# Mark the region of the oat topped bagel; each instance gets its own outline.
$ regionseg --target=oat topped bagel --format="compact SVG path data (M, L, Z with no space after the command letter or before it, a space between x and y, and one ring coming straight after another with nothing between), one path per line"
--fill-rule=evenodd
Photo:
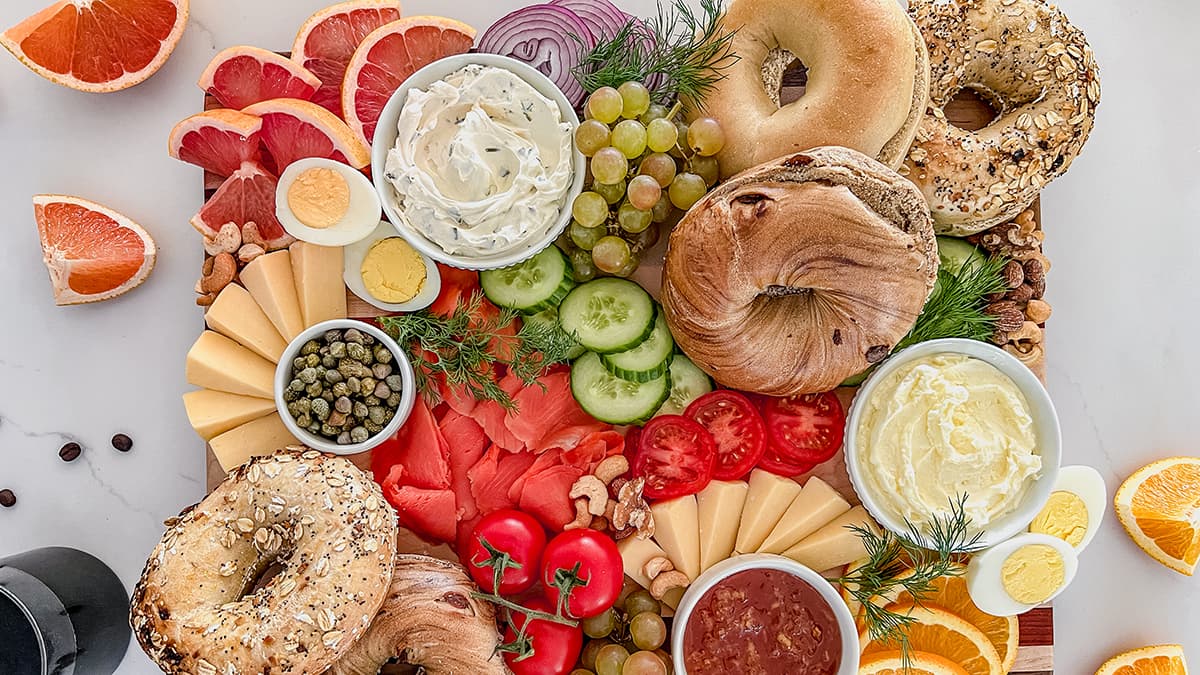
M230 673L321 673L345 653L367 629L386 596L395 563L396 515L373 480L347 460L309 450L287 450L255 458L233 471L208 497L169 521L167 531L151 555L132 597L130 621L140 645L165 672L210 675ZM281 571L264 584L260 580L267 568L278 565Z
M1010 219L1027 207L1046 184L1066 171L1088 138L1100 92L1097 64L1085 37L1058 8L1039 0L913 0L909 8L927 43L931 65L930 107L900 172L919 186L929 202L938 233L970 235ZM998 111L997 117L983 129L968 132L949 123L942 108L963 88L974 90Z

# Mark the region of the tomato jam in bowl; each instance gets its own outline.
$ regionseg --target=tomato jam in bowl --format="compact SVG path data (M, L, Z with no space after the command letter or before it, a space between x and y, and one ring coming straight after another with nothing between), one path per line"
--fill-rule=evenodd
M778 675L782 673L812 675L856 675L859 663L859 641L853 618L834 586L810 568L784 557L770 554L746 554L719 563L701 575L684 594L675 617L671 642L675 675Z

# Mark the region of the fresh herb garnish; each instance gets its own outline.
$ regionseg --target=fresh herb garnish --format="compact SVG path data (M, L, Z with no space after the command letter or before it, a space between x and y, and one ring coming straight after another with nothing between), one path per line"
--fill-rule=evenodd
M1007 288L1002 273L1007 260L997 256L984 259L968 260L956 275L944 270L939 270L935 288L911 330L896 346L897 350L919 343L942 338L964 338L985 341L993 334L996 318L986 312L987 296L1004 292Z

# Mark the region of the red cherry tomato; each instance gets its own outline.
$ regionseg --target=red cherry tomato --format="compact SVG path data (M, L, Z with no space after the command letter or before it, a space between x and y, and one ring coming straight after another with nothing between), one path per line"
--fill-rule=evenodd
M582 629L537 618L526 620L526 614L514 611L505 632L505 643L512 643L518 639L518 629L522 628L532 654L522 660L519 654L505 651L504 658L514 675L566 675L571 672L580 655L583 640ZM548 600L535 596L523 604L530 609L553 614L555 609Z
M773 445L768 443L765 451L758 463L757 467L778 475L788 477L795 477L809 472L817 465L813 464L799 464L784 459Z
M768 400L764 407L764 418L768 432L769 444L781 461L794 465L817 464L827 461L836 454L842 443L845 424L845 415L841 404L834 391L817 394L806 394Z
M696 493L704 489L712 479L716 454L716 445L711 434L697 422L679 415L661 415L648 422L639 434L637 454L634 459L633 474L646 479L643 495L652 499L667 499Z
M566 613L575 618L586 618L598 615L611 607L619 596L624 580L623 561L614 541L608 535L589 529L579 529L564 532L554 537L545 548L542 565L542 581L544 593L548 601L557 608L563 579L573 579L573 586L569 589L565 606Z
M694 420L710 432L715 442L716 454L713 478L720 480L734 480L742 478L756 465L766 449L766 427L761 415L750 400L743 394L730 390L717 390L699 397L687 407L684 416Z
M516 510L507 509L494 512L482 518L473 529L462 554L464 564L475 581L485 592L497 592L501 595L508 596L528 590L538 579L540 561L546 546L546 535L541 525L532 516ZM501 577L499 590L494 589L494 567L486 563L502 554L507 554L511 561Z

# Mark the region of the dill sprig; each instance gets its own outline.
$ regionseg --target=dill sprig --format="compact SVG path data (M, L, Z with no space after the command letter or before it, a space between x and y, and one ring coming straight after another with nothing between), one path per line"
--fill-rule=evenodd
M506 409L515 410L517 405L498 383L494 366L503 365L525 384L533 384L548 366L566 360L576 343L573 337L554 324L525 321L514 336L503 333L519 316L514 310L502 309L490 317L480 312L484 298L477 292L446 317L425 310L396 316L379 317L379 323L405 350L413 364L417 388L432 404L440 401L440 394L433 384L434 376L440 374L450 386L464 386L476 400L494 400Z
M1007 286L1001 273L1007 261L1002 257L995 256L984 259L972 259L967 261L956 275L943 269L939 270L935 288L910 332L896 346L897 350L919 343L935 339L955 337L986 341L993 333L996 318L986 313L987 296L1004 292Z
M577 79L588 93L605 86L616 87L628 81L642 82L651 90L652 98L658 103L669 105L679 98L702 109L704 95L726 75L722 72L740 58L730 50L734 33L723 26L721 0L700 0L698 11L685 0L672 0L667 4L660 3L657 15L646 20L631 19L613 36L585 52L574 72Z

